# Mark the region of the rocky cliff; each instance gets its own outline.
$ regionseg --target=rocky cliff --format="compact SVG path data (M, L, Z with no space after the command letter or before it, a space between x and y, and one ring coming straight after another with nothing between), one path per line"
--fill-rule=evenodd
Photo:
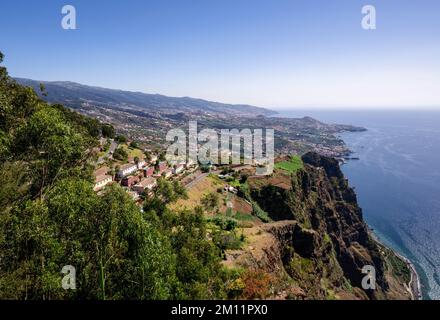
M268 214L272 221L247 231L249 245L239 251L229 252L227 263L269 273L274 279L272 298L309 299L411 299L411 294L406 284L410 281L410 271L404 262L390 250L376 243L369 234L368 228L363 219L361 209L358 205L356 195L344 177L336 160L320 156L314 153L308 153L302 157L304 168L292 174L282 171L275 171L271 177L251 177L248 181L250 197ZM366 275L361 270L366 266L374 266L376 281L376 289L362 289L362 280Z

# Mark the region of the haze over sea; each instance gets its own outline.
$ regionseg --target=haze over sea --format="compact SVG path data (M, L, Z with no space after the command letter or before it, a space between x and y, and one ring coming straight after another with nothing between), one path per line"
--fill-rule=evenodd
M380 239L395 250L407 257L414 263L421 279L424 299L440 299L440 112L432 111L280 111L280 115L294 117L310 116L325 122L357 125L365 127L369 131L358 133L343 133L341 137L360 160L351 160L341 168L355 189L366 221Z

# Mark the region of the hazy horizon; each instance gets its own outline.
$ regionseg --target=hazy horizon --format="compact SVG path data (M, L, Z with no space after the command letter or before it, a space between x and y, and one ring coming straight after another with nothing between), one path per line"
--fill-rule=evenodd
M312 111L316 112L323 111L325 112L330 111L336 111L334 112L343 111L357 112L370 111L412 111L416 112L423 111L440 111L440 104L435 106L390 106L386 107L380 106L363 107L353 106L342 107L334 106L329 106L325 107L319 106L289 106L285 107L275 106L269 106L255 105L244 102L228 102L209 99L205 99L198 97L185 95L187 96L178 96L178 98L182 98L187 97L196 99L200 99L227 104L242 105L250 105L267 109L277 112L290 111L305 111L303 112ZM12 76L14 78L18 78L31 80L45 82L73 82L69 80L54 80L34 79ZM122 90L118 88L108 88L97 85L93 85L85 83L77 83L79 84L92 87L114 90ZM123 90L124 91L138 93L169 96L165 94L156 92L145 92L139 91Z

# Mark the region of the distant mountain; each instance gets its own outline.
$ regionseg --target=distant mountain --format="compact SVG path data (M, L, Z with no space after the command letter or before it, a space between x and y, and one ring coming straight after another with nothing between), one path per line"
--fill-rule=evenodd
M34 88L36 92L41 95L40 88L40 83L44 84L47 94L44 99L51 103L59 103L74 108L84 108L85 105L110 108L114 107L118 109L134 109L140 111L151 111L161 113L179 113L183 112L224 114L242 116L250 116L254 117L260 115L266 116L276 114L276 112L268 109L247 105L226 104L188 97L172 97L156 94L150 94L110 89L85 85L73 82L57 81L53 82L32 80L21 78L14 78L18 83Z
M15 80L22 85L32 87L45 100L50 103L58 103L71 108L80 113L97 119L102 122L112 124L118 133L126 136L133 140L143 143L150 148L161 150L167 145L166 136L170 129L178 128L187 129L189 121L196 121L199 129L209 128L217 130L226 129L252 129L271 128L275 130L275 151L281 155L302 154L313 151L325 156L338 157L345 157L350 153L343 141L335 134L345 131L361 131L366 129L348 125L326 124L310 117L298 118L289 118L273 116L276 112L266 109L248 105L238 105L221 103L186 97L169 97L161 95L101 88L84 85L72 82L50 82L16 78ZM40 89L40 84L44 84L45 90L44 96Z

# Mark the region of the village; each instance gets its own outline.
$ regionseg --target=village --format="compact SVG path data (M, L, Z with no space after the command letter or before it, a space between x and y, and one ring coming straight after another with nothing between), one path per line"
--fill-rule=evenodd
M166 179L172 181L180 181L187 189L191 188L210 174L214 174L223 180L227 180L230 176L221 166L217 166L210 164L202 164L194 162L191 159L179 161L177 160L167 161L163 154L142 148L135 143L124 140L122 143L118 142L117 139L101 139L101 147L97 150L99 158L94 171L95 182L94 186L94 190L99 196L106 187L113 184L118 184L141 206L144 199L152 195L157 184L158 179ZM235 194L237 190L233 185L225 184L225 191ZM257 167L257 164L245 166L242 165L236 166L235 170L246 168ZM119 156L122 152L123 156Z
M136 202L142 202L143 197L150 195L157 183L157 179L161 178L168 179L180 179L187 175L195 172L198 168L198 164L190 161L180 161L168 162L159 154L153 153L149 150L143 150L133 142L118 143L112 139L109 142L111 146L98 160L94 174L95 180L94 191L100 194L105 187L112 184L120 184L130 195ZM106 147L102 147L108 142L103 142L100 150L102 153ZM126 152L121 158L119 154Z

